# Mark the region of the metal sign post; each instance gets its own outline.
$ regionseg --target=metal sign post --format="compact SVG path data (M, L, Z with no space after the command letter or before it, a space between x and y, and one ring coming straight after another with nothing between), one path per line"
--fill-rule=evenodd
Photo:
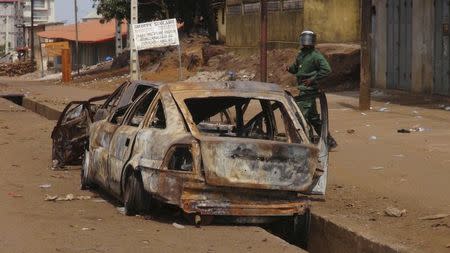
M181 43L178 47L179 61L179 81L182 81L183 79L182 63L181 47Z

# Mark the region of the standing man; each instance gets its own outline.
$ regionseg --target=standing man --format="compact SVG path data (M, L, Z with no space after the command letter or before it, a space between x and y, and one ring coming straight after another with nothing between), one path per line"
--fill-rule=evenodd
M317 81L326 77L331 73L331 67L323 55L315 49L316 39L316 34L311 31L303 31L300 36L300 42L302 47L294 63L289 67L287 67L287 71L295 75L297 79L298 87L300 91L300 95L296 100L297 103L307 121L312 125L318 135L321 135L321 125L322 127L320 116L317 111L316 98L319 92L319 89ZM337 148L337 143L329 133L328 138L328 145L330 149Z

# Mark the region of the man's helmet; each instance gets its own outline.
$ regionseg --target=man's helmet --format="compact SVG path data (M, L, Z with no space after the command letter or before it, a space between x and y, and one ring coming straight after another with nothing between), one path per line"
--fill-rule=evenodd
M316 43L316 34L312 31L306 30L302 32L300 36L300 42L302 46L314 46Z

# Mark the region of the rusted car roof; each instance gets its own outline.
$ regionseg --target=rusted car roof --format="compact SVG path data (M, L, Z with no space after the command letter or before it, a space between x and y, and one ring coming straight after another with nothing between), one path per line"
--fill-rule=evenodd
M166 84L170 91L176 93L186 91L199 90L203 90L213 92L219 90L235 91L246 92L274 92L283 93L285 92L279 85L270 83L266 83L250 81L232 81L228 82L178 82L174 83Z

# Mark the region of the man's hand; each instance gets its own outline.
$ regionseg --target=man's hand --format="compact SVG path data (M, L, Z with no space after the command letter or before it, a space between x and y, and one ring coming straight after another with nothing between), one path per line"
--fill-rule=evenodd
M310 86L312 82L312 80L310 79L305 79L301 82L306 86Z

